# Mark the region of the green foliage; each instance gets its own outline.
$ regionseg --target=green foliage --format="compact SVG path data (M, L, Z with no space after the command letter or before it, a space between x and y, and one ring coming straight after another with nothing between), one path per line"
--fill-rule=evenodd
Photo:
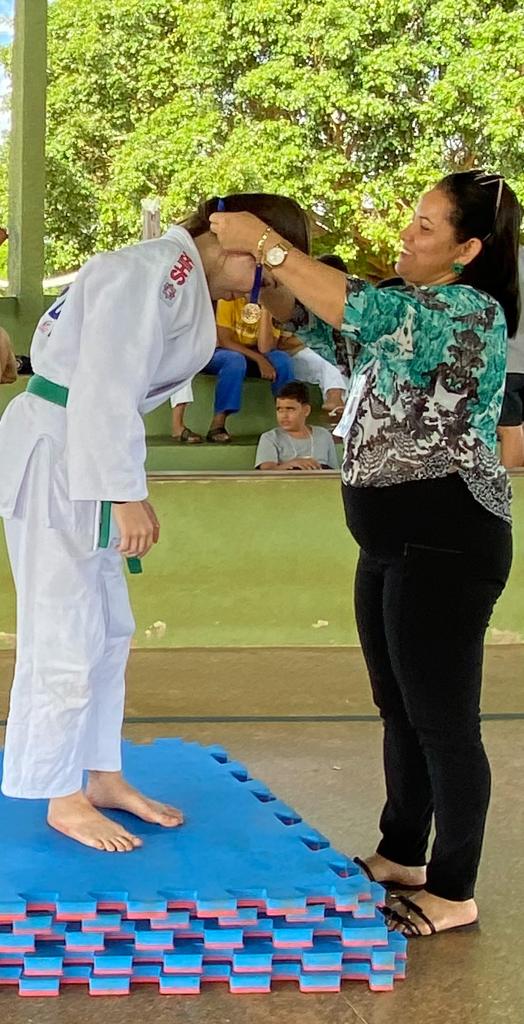
M49 12L47 272L67 270L98 249L122 245L140 236L140 199L161 196L164 222L181 217L201 196L237 190L282 192L296 197L325 229L315 243L319 251L337 250L358 271L386 273L396 252L398 232L419 192L445 172L478 164L502 171L524 200L524 0L461 0L381 0L371 5L365 0L89 0L53 0Z

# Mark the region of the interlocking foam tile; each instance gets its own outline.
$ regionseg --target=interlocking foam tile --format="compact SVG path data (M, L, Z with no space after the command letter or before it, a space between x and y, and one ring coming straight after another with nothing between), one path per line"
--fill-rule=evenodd
M397 933L388 932L381 914L377 910L377 921L372 925L364 926L349 915L337 915L330 912L321 920L310 926L283 925L281 919L260 918L257 930L251 924L243 929L228 928L221 931L214 922L195 921L195 931L187 935L181 931L153 929L148 922L122 922L130 927L116 933L102 930L96 933L84 932L78 923L68 924L62 937L45 934L39 938L32 933L27 937L4 933L4 942L9 951L0 954L0 966L14 966L31 962L45 974L47 961L61 957L65 965L85 963L93 964L96 958L107 956L133 957L134 962L162 962L169 955L173 964L187 955L200 954L206 959L229 959L236 954L241 960L254 951L272 951L275 958L289 959L290 949L304 953L310 950L341 948L345 956L368 959L373 955L378 963L382 953L386 959L393 948L396 955L405 957L406 938Z
M43 916L53 911L56 923L78 921L95 936L100 934L97 924L101 910L124 914L129 920L168 921L170 929L184 923L167 915L183 911L199 918L223 919L231 926L250 906L271 914L307 921L308 908L318 904L371 919L384 896L382 888L369 882L348 857L333 850L327 840L278 799L242 765L230 760L223 750L171 739L159 740L148 746L124 744L124 766L130 781L158 798L183 806L187 823L181 828L171 830L141 822L117 811L114 816L144 839L144 847L126 858L109 856L70 841L45 826L45 802L0 799L0 827L3 840L0 855L0 922L24 922L30 911Z
M296 982L301 992L338 992L343 982L366 981L372 991L391 991L395 980L405 977L405 937L392 934L388 949L375 950L368 947L348 951L338 942L322 938L317 941L313 950L291 949L284 952L275 950L270 942L253 941L242 951L231 950L214 953L205 950L202 944L186 942L180 950L160 956L158 963L139 963L133 956L133 948L121 945L118 952L109 949L102 954L94 954L90 964L67 964L61 953L62 947L51 947L44 955L40 949L24 958L21 966L0 966L0 986L17 986L21 996L57 996L63 984L85 985L90 995L127 995L131 984L157 984L160 994L169 995L198 994L203 983L225 982L232 994L267 993L275 982Z
M201 942L180 941L172 952L139 953L132 944L108 942L107 947L102 953L93 953L82 963L75 962L75 954L68 954L63 945L36 942L36 952L18 957L18 963L0 966L0 985L11 983L17 972L23 971L24 977L58 977L65 978L88 975L101 976L123 975L133 977L136 968L155 966L167 974L195 975L204 973L206 966L222 963L229 964L234 973L271 973L276 964L296 962L305 973L329 971L341 973L345 965L364 962L371 971L392 971L397 976L404 976L405 970L407 939L397 933L391 933L386 949L366 946L346 948L340 941L322 937L315 939L312 949L297 948L276 949L270 941L248 940L243 949L208 950Z
M177 802L185 809L186 825L170 831L115 812L114 816L144 840L143 848L124 858L98 853L66 839L45 826L45 802L9 800L0 796L0 828L4 837L0 852L0 985L18 985L21 996L59 995L61 985L85 985L90 995L126 995L131 983L155 983L162 994L198 994L202 983L225 982L232 993L268 992L274 980L293 980L302 991L339 991L342 980L366 980L373 990L388 990L405 972L406 939L387 930L381 910L385 890L365 878L349 858L331 849L329 841L306 823L220 748L205 748L178 740L160 740L149 746L124 745L124 768L131 782L167 802Z

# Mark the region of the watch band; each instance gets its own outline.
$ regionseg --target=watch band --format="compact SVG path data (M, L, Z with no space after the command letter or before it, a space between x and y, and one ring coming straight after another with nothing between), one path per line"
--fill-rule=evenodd
M269 226L267 226L264 231L257 244L257 262L263 262L263 251L265 243L270 234L273 229Z

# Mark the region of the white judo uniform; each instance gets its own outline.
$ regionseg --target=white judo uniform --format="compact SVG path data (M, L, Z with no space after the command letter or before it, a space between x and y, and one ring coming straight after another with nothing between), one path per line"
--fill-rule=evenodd
M17 594L17 654L6 736L2 790L8 797L49 798L69 795L81 788L83 770L120 771L120 738L124 701L124 673L134 626L117 538L106 550L97 548L100 501L138 501L147 498L145 429L142 416L166 400L209 361L217 343L214 314L200 257L186 230L173 226L163 237L93 257L80 271L68 293L56 301L39 322L31 346L31 360L35 373L69 389L66 409L27 392L12 400L0 421L0 507Z

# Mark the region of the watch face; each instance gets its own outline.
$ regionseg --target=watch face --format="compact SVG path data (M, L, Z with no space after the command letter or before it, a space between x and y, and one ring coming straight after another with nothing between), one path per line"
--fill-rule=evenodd
M277 245L268 250L266 257L266 262L273 267L278 267L283 263L287 255L287 252L281 245Z

